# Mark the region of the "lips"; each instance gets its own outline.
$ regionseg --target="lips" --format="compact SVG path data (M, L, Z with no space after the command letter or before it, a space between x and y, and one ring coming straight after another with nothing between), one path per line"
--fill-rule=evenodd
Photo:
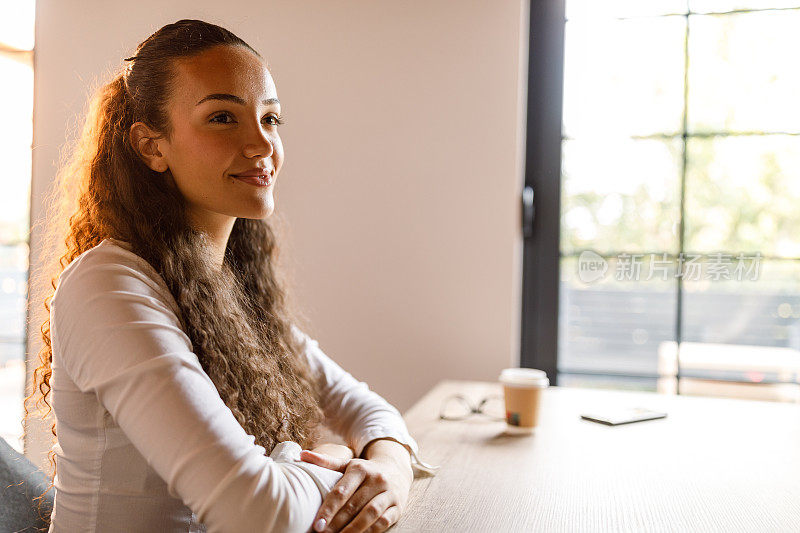
M232 174L233 176L238 177L268 177L272 172L265 169L258 168L254 168L256 169L251 169L240 173Z
M271 172L264 169L252 169L236 174L230 174L235 178L254 185L263 186L268 186L275 180Z

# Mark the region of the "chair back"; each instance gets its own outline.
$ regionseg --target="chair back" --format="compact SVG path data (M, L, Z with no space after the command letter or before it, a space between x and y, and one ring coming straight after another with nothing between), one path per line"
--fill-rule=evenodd
M23 455L10 446L4 439L0 438L0 532L19 532L32 533L38 531L47 531L49 524L49 517L53 507L53 499L54 489L52 489L40 499L38 497L44 493L50 485L50 481L45 474Z

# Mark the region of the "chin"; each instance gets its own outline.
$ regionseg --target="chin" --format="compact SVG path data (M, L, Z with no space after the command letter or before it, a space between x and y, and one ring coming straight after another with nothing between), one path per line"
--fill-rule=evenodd
M270 206L259 210L242 215L239 214L240 218L254 219L264 219L268 218L273 214L274 210L274 206Z
M275 209L275 202L270 198L261 198L260 201L255 199L249 199L250 201L240 203L237 209L232 209L228 211L229 215L239 218L252 219L265 219L272 215Z

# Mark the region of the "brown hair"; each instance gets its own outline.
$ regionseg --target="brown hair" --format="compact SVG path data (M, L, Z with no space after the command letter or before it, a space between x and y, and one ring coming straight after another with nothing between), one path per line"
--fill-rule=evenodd
M50 215L45 250L54 266L44 274L52 288L44 302L40 364L34 373L34 388L25 405L26 419L30 416L27 404L34 397L50 411L49 401L52 354L49 314L51 301L60 273L76 258L108 237L125 241L162 276L181 311L180 322L190 339L201 364L241 426L269 451L280 441L292 440L307 448L315 443L322 414L307 361L292 338L291 325L294 321L275 264L278 252L275 233L267 220L237 219L226 247L222 274L210 257L207 236L189 226L183 197L174 184L170 172L157 173L146 166L130 144L129 130L137 120L164 134L171 132L167 112L175 59L194 56L214 46L241 46L261 56L235 34L221 27L198 20L183 20L164 26L141 43L125 69L98 90L90 104L85 126L68 164L60 171L48 211Z

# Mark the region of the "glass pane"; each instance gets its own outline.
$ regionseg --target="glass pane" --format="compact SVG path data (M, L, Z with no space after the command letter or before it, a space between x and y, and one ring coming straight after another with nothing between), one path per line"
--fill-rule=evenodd
M800 136L770 136L723 137L704 139L689 139L686 191L686 249L702 253L724 250L731 252L759 252L763 255L790 258L800 257L800 160Z
M689 5L692 12L700 13L721 12L726 12L743 9L758 9L787 8L800 7L800 0L689 0Z
M679 195L681 164L681 140L643 140L596 138L583 140L568 140L563 142L562 183L561 247L563 254L574 254L588 248L602 254L611 254L621 251L678 252Z
M724 15L696 15L690 17L690 48L688 114L690 132L717 131L755 131L800 132L800 106L795 102L800 91L800 70L789 58L794 50L800 49L800 11L774 11Z
M6 0L0 3L0 45L15 49L28 50L32 50L34 46L34 30L35 0Z
M28 246L25 242L14 246L0 246L0 343L18 343L25 342L25 331L28 267ZM12 355L17 352L9 352L5 354L0 351L0 365L7 363L6 355Z
M687 13L686 0L607 0L603 1L593 0L566 0L566 15L568 19L583 17L599 18L604 17L623 17L652 16L681 13Z
M0 436L14 448L22 452L22 435L23 399L25 380L25 331L28 265L29 202L30 196L33 93L33 53L24 50L32 50L34 43L34 0L12 0L0 3L0 49L6 49L0 53L0 114L0 159L3 163L3 171L0 175L0 247Z
M626 262L620 257L603 259L598 256L561 259L561 270L558 354L559 372L591 372L656 376L658 371L658 350L662 343L675 340L676 332L676 298L675 261L670 259L645 257L639 259L639 269L627 269L637 261ZM586 268L588 261L605 262L605 269L591 270Z
M559 386L572 387L581 387L599 389L627 390L657 392L657 379L651 378L628 377L604 375L579 374L559 373L558 378L558 382Z
M737 263L735 259L729 267L729 279L714 280L706 273L684 281L684 340L697 342L800 348L800 261L788 260L748 260L741 277L734 272ZM703 261L703 267L709 266L715 258L708 256Z
M0 343L0 361L6 361L5 365L0 362L0 436L10 445L18 451L22 453L22 428L21 421L23 417L23 399L25 380L24 345L18 344Z
M800 382L800 261L787 261L751 260L746 263L749 270L736 275L736 259L727 268L728 274L717 279L708 275L707 269L717 259L706 257L703 262L704 272L684 282L683 319L683 342L680 352L681 372L688 376L756 383ZM763 399L790 401L797 391L793 389L777 388L771 391L765 390L772 396Z
M566 23L564 79L564 136L577 138L588 135L642 135L678 132L682 126L683 104L685 17L603 21L570 21Z
M3 171L0 175L0 183L3 193L0 197L0 243L14 242L27 239L29 226L29 207L31 172L32 117L33 97L33 73L30 54L10 53L0 54L0 79L5 80L0 85L0 113L3 119L0 129L0 158L3 162Z

